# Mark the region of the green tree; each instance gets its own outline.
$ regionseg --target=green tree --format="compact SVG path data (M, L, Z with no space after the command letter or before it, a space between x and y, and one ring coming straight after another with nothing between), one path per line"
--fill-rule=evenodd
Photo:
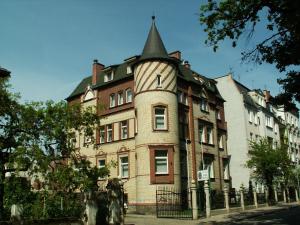
M53 101L20 104L18 100L18 96L9 92L8 80L4 78L0 78L0 151L1 155L0 162L0 169L1 173L0 184L0 221L3 217L3 203L5 176L5 172L13 172L17 176L20 171L26 171L26 175L31 176L37 176L41 178L45 188L50 189L56 193L68 192L70 193L76 189L86 190L96 188L98 177L105 176L110 172L106 169L100 169L92 166L76 148L75 144L80 140L79 136L91 139L90 145L94 146L94 131L99 127L100 119L96 112L95 107L91 107L83 108L79 105L69 105L65 102L54 103ZM18 190L12 184L10 190ZM17 202L8 201L13 204Z
M276 178L280 178L282 181L283 179L286 184L290 178L290 172L292 169L292 164L289 158L287 151L287 147L283 145L283 146L273 149L271 144L269 143L267 139L263 139L258 142L250 142L250 149L248 154L249 158L246 163L246 166L252 170L253 177L260 182L261 182L267 186L269 191L269 201L273 196L273 185Z
M249 50L242 53L242 59L260 63L264 62L268 63L275 64L280 72L287 71L286 78L277 80L282 85L284 92L280 94L277 98L278 103L283 103L290 102L290 106L293 106L292 101L294 99L300 103L300 73L297 67L300 63L300 57L299 53L300 49L300 2L293 0L208 0L207 4L203 4L200 9L200 23L205 26L204 30L207 34L206 44L212 46L214 51L218 49L219 42L229 38L232 42L232 46L235 47L242 34L246 35L249 40L254 35L255 29L260 22L265 21L265 32L268 36L263 40L257 43L254 49Z

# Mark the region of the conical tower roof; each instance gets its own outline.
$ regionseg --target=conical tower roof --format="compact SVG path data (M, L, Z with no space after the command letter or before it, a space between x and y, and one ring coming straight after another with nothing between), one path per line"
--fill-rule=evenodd
M153 15L152 20L152 25L148 35L148 37L143 50L140 60L150 59L157 58L161 58L170 59L164 45L162 41L159 33L156 27L155 22L155 18Z

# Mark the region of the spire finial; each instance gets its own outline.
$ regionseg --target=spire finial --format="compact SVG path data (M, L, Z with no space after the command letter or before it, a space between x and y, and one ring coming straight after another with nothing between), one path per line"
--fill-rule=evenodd
M155 15L153 10L152 17L152 21L155 22Z

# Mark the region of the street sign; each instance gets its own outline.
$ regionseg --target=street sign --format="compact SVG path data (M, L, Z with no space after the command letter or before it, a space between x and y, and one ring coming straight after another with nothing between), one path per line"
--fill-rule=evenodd
M200 181L205 181L209 179L209 174L208 170L201 170L197 172L197 180Z

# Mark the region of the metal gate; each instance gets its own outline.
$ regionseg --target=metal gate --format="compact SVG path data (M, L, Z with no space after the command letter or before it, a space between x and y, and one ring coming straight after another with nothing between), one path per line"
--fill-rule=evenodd
M190 191L186 190L179 190L173 187L162 186L158 186L156 190L156 209L157 217L160 218L175 218L188 219L192 219L191 198L192 196Z

